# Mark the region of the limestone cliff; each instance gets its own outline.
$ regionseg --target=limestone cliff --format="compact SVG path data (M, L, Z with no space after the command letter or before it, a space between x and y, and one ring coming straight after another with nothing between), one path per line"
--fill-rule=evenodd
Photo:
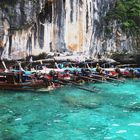
M4 58L17 59L26 57L30 55L37 55L43 52L47 53L50 52L63 52L68 51L77 52L81 52L87 55L87 57L95 57L99 55L109 56L115 52L126 53L130 53L134 54L138 52L138 46L139 44L137 40L131 36L127 36L123 33L115 22L109 25L113 29L110 35L106 35L105 30L104 18L110 7L114 6L116 0L12 0L12 2L9 0L1 0L0 9L0 47L1 57Z

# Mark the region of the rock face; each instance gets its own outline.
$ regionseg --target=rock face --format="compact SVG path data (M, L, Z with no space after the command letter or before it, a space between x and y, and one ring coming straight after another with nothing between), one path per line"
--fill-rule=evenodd
M112 25L113 31L108 37L104 31L104 18L110 7L114 5L116 0L16 0L12 1L12 4L6 0L2 0L3 4L1 5L0 14L0 54L2 58L18 59L26 57L30 55L37 55L44 52L46 53L51 52L63 52L68 51L77 52L81 52L87 55L87 57L95 57L99 55L109 56L113 53L117 52L124 53L129 53L134 54L138 52L138 43L137 39L133 38L132 36L128 37L123 33L121 31L114 21Z

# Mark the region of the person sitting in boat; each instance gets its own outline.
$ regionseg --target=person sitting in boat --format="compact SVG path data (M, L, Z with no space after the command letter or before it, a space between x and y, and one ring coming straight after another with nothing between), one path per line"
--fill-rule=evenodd
M58 80L58 72L57 72L53 70L52 69L49 73L49 74L51 77L52 82L54 80Z
M134 70L135 69L130 68L129 71L130 78L135 78L136 76Z
M49 85L49 79L46 74L42 74L39 79L43 80L44 83L47 88Z
M96 71L101 74L103 73L103 68L101 67L100 66L98 62L96 65Z
M76 81L79 75L79 72L76 70L74 70L72 74L73 74L72 79L72 80Z
M134 74L136 78L140 78L140 72L138 70L134 70Z
M118 77L122 76L121 70L120 70L118 66L116 66L115 71L118 75L116 76Z
M89 76L91 73L90 69L85 68L87 69L84 68L84 70L82 67L81 72L83 76Z

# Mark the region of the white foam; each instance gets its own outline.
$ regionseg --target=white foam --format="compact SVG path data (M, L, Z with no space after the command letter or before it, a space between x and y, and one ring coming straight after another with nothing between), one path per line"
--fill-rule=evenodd
M138 134L134 134L135 137L138 137Z
M104 137L104 140L108 140L112 139L112 137Z
M130 111L124 110L123 109L124 114L125 112L129 112Z
M57 123L61 122L61 120L55 120L52 122Z
M19 121L23 119L21 118L16 118L15 121Z
M9 110L9 113L13 113L13 111L11 110Z
M115 133L121 134L122 133L126 133L128 131L126 130L120 130Z
M90 130L95 130L97 128L92 127L94 128L90 128Z
M118 124L112 124L112 126L121 126Z
M130 126L140 126L140 123L129 123L131 124L127 124Z

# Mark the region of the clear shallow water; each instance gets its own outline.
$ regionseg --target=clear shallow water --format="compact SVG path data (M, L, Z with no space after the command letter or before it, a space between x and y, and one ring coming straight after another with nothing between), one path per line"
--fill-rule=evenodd
M39 93L27 92L20 92L0 91L0 140L61 140L59 139L68 140L140 140L140 79L135 81L128 81L124 84L120 84L115 86L108 84L90 84L84 85L90 89L91 89L95 86L97 90L96 92L89 92L78 89L74 87L66 87L58 89L57 90L44 93L38 92Z

